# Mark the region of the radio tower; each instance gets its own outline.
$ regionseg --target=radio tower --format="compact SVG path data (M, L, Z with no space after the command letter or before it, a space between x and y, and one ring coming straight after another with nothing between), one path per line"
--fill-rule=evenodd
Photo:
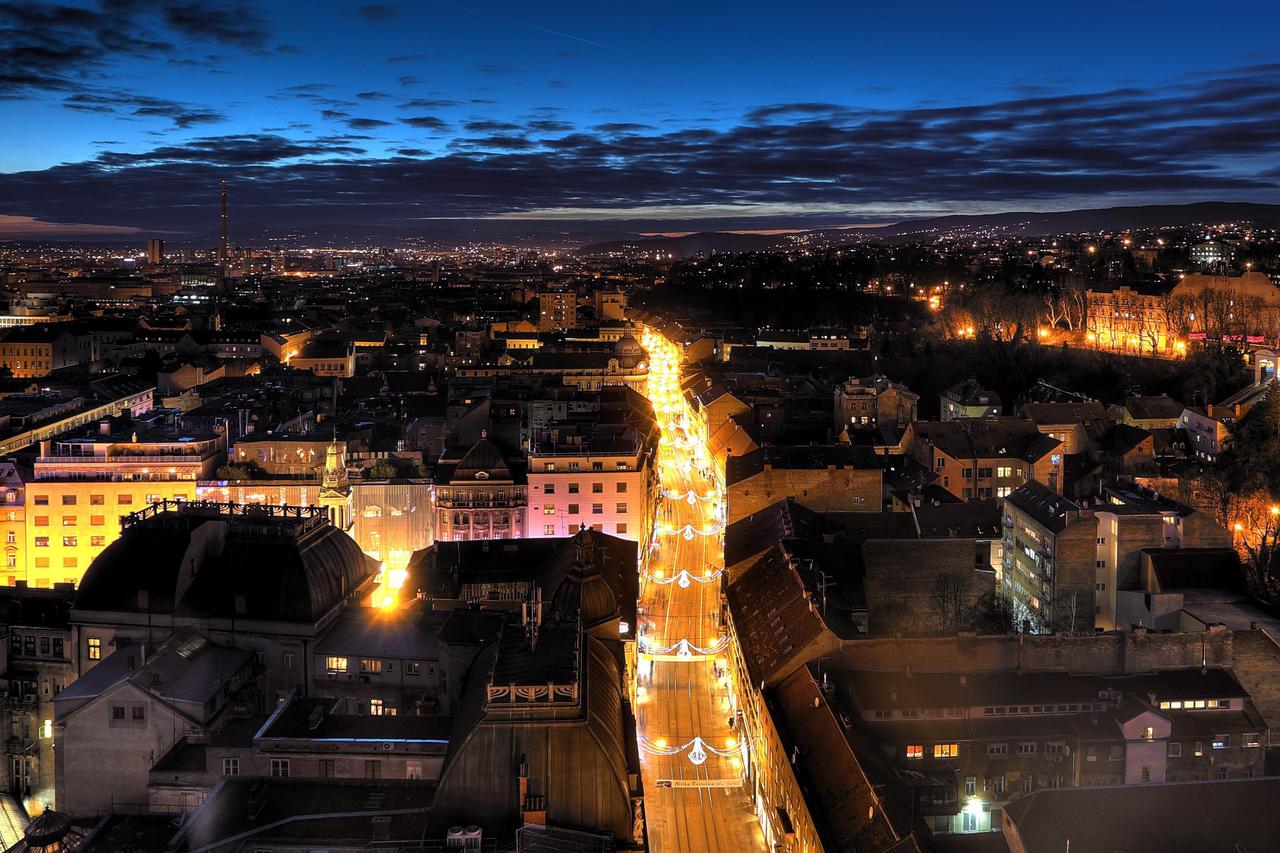
M229 258L228 253L228 185L224 179L221 183L221 206L220 221L221 231L219 251L219 262L225 275Z

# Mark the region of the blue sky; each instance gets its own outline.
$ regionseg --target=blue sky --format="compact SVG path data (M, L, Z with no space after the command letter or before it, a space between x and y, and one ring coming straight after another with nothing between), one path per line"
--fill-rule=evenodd
M0 1L0 234L52 228L38 223L203 230L207 187L231 180L243 215L273 225L344 222L392 225L460 218L651 220L866 221L920 214L1214 199L1277 201L1280 106L1280 12L1265 2L1063 3L681 3L555 2L253 3L181 0L36 3Z

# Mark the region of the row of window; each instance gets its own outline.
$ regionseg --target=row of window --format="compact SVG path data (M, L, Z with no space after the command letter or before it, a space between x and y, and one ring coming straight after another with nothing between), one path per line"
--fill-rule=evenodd
M364 674L379 674L394 671L395 661L386 661L376 658L360 658L359 663L359 673ZM344 656L327 656L326 661L326 671L330 674L344 674L350 671L350 660ZM421 672L421 664L416 661L405 661L404 666L404 675L409 676L418 676ZM434 667L428 667L429 672L434 672Z
M33 526L38 527L48 527L50 520L48 516L33 516ZM77 516L63 516L61 519L62 526L67 527L77 526L79 522ZM105 516L97 515L89 517L91 526L101 526L105 525Z
M78 536L62 536L62 545L65 547L78 547ZM105 546L105 536L101 535L94 535L90 537L90 546L99 547ZM34 537L34 547L49 547L50 543L49 537Z
M270 776L276 778L290 778L290 758L271 758L270 763ZM364 779L382 779L382 761L375 759L364 761ZM336 763L334 759L318 759L318 778L336 778ZM240 759L235 757L223 758L222 776L240 776ZM421 766L412 762L408 762L406 777L410 779L422 779Z
M579 461L569 461L564 469L570 472L577 472L581 470L581 465ZM549 461L543 463L543 471L548 472L554 472L558 470L558 463ZM603 461L592 461L590 470L599 472L605 470ZM630 467L630 463L626 461L616 461L614 464L615 470L626 470Z
M543 530L544 537L555 537L557 533L555 524L545 524ZM629 531L626 523L616 523L615 528L616 534L625 534ZM603 532L603 524L593 524L588 527L595 532Z
M1159 708L1165 710L1172 710L1227 709L1231 707L1230 699L1212 699L1202 700L1165 700L1159 702Z
M78 501L78 496L74 494L62 494L61 499L61 506L76 506ZM33 495L33 504L37 506L48 506L50 501L50 495ZM89 497L89 504L97 506L105 505L105 495L92 493ZM132 504L134 497L130 494L121 493L117 495L117 504L126 505Z
M604 484L599 482L591 483L591 494L604 494ZM580 493L580 483L569 483L567 486L567 494L576 494ZM627 482L619 482L615 484L615 491L620 494L628 492ZM546 483L543 489L543 494L556 494L556 485L553 483Z
M557 508L555 504L543 504L543 511L544 515L553 516L557 514ZM569 515L575 515L580 514L580 505L575 503L567 504L566 510ZM628 504L624 503L616 503L615 508L616 514L626 514L628 511ZM604 510L604 505L599 503L592 504L591 514L603 514Z
M40 656L64 657L64 640L60 637L41 636L37 638L35 635L15 635L10 636L10 655L18 655L35 656L37 652L37 639Z
M922 760L929 751L935 759L959 758L958 743L936 743L927 751L925 744L906 744L905 757L909 760ZM1010 755L1010 745L1005 742L987 744L987 756L993 758L1001 758ZM1013 754L1020 756L1034 756L1037 752L1037 742L1016 742ZM1231 748L1231 734L1216 734L1209 743L1212 750L1224 750ZM1242 748L1253 749L1262 747L1259 732L1242 734L1241 742ZM1123 761L1125 757L1125 747L1122 743L1108 746L1108 760L1114 762ZM1051 742L1044 745L1045 755L1064 755L1067 749L1064 743ZM1182 757L1182 744L1178 742L1169 742L1167 749L1168 758ZM1085 747L1085 761L1094 762L1098 759L1097 746L1092 745ZM1196 758L1204 755L1204 741L1194 741L1191 752ZM1147 740L1153 740L1153 733L1149 727L1145 735Z
M1069 703L1037 705L1005 706L996 706L984 707L983 716L1005 716L1035 714L1054 714L1099 711L1106 710L1106 702L1085 702L1083 703Z

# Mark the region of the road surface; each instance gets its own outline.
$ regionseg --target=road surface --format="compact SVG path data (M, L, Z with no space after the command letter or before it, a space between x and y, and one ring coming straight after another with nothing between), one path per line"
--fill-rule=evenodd
M656 548L641 582L641 659L638 666L637 711L649 844L654 853L681 851L730 851L734 853L764 853L765 843L742 779L741 747L732 719L724 635L720 626L719 574L723 571L721 499L703 465L710 464L702 436L687 434L690 427L679 386L680 366L674 347L651 333L645 337L650 356L650 396L663 431L658 463L663 495L658 517Z

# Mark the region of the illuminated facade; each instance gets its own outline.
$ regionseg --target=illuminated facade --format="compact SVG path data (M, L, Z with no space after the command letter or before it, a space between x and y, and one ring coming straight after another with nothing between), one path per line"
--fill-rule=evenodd
M1156 355L1172 353L1173 347L1167 316L1167 302L1169 290L1165 285L1148 286L1133 284L1098 285L1089 290L1086 321L1087 337L1091 345L1104 349Z
M549 439L528 453L528 492L530 504L527 531L529 537L569 537L585 527L637 542L646 548L651 540L657 482L654 451L633 428L609 429L598 427L588 435L552 430Z
M34 587L49 587L58 582L78 583L91 561L119 536L121 517L163 500L190 500L195 498L197 481L209 478L223 457L224 439L218 434L186 436L164 428L136 431L129 419L104 419L96 429L86 434L42 442L32 480L26 484L23 511L11 510L17 517L5 521L6 546L21 546L17 551L6 551L5 581L10 584L22 579ZM15 542L7 542L11 532Z
M528 487L523 460L507 460L499 445L484 437L455 461L449 458L449 451L438 467L434 495L436 523L436 538L444 541L519 538L524 536L528 501Z

